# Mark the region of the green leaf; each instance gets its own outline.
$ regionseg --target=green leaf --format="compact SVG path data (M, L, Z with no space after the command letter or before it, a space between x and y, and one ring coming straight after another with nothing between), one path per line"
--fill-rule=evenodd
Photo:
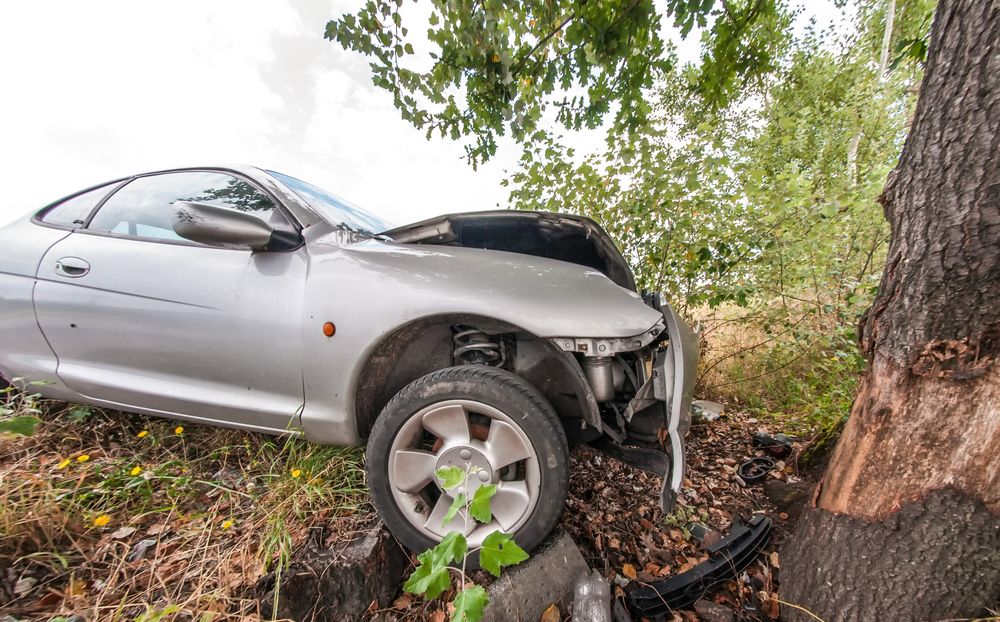
M484 588L478 585L474 585L461 591L452 603L455 608L450 618L451 622L478 622L482 619L486 605L488 604L488 596Z
M451 490L461 485L465 480L466 474L464 470L458 467L445 467L437 470L436 475L445 490Z
M436 563L444 565L452 562L456 562L463 558L467 551L467 543L464 536L458 532L449 532L435 547L430 550Z
M469 511L472 517L477 521L485 524L492 521L492 516L490 508L490 499L497 493L497 486L493 484L481 486L474 492L472 500L469 507Z
M421 594L432 599L440 595L450 584L450 577L448 573L448 564L464 558L467 550L467 544L463 535L457 532L450 532L442 541L432 548L418 555L418 565L404 585L404 590L410 593Z
M464 494L461 493L455 497L452 504L449 508L444 517L441 524L443 528L448 525L455 517L459 509L465 506L466 498Z
M528 553L515 543L511 535L496 531L486 537L480 550L480 565L495 576L499 577L501 568L518 564L528 559Z
M24 436L33 436L36 426L42 422L39 418L32 416L19 416L8 420L0 421L0 433L9 433Z
M446 567L436 567L431 561L431 552L427 551L418 556L420 563L408 578L403 587L406 592L416 594L423 595L428 598L436 598L450 586L450 578Z
M78 406L69 411L68 418L71 422L78 423L85 421L92 413L91 407L86 406Z

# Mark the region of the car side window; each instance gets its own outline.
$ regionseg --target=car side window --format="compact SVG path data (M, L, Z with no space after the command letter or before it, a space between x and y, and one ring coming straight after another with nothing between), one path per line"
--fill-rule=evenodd
M191 242L174 233L172 222L176 211L175 203L179 201L198 202L249 213L267 222L275 218L284 220L272 199L245 180L228 174L204 171L186 171L140 177L128 183L107 200L88 226L88 230L157 240Z
M39 217L42 222L53 225L73 227L84 225L89 215L98 204L120 181L117 181L73 196L45 209Z

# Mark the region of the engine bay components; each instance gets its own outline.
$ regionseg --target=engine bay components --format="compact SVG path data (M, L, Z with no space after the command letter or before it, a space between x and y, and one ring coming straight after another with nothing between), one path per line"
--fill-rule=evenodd
M581 363L586 376L591 387L594 393L595 399L599 402L606 402L610 400L614 397L615 389L613 363L611 356L605 356L601 357L585 357Z

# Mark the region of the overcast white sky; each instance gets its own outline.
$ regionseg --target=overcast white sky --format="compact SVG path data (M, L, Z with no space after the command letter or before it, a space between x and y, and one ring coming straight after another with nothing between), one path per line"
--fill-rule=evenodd
M175 0L169 2L49 0L46 2L0 2L0 58L4 58L0 102L0 175L5 193L0 205L0 225L82 187L133 173L178 166L243 162L280 170L318 184L400 224L447 212L506 207L507 192L498 182L515 163L520 151L506 143L493 160L475 172L463 160L460 143L437 139L426 141L422 133L400 119L387 93L372 86L367 61L321 38L327 20L355 7L359 2L312 0ZM840 15L827 0L807 6L823 23ZM697 57L697 43L690 39L681 49L682 59ZM599 140L592 136L576 139L591 144Z

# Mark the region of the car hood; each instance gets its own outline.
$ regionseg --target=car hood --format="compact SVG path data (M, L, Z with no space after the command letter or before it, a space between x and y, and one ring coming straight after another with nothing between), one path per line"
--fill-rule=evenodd
M633 273L621 253L605 230L592 219L576 215L508 210L489 211L449 214L394 228L380 234L402 244L423 244L504 251L579 264L599 271L619 285L632 291L636 290Z

